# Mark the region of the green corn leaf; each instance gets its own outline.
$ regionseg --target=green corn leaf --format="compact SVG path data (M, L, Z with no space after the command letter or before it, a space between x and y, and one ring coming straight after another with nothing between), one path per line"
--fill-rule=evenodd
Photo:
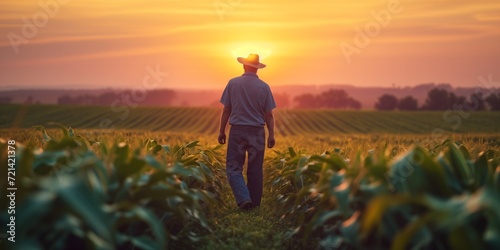
M60 207L55 207L57 197L55 193L48 191L39 191L26 198L23 203L19 206L18 211L18 215L16 218L16 222L18 229L22 232L26 232L32 228L36 225L39 225L40 221L42 220L51 213L58 211L62 211Z
M331 211L326 211L322 213L316 218L313 220L312 221L312 226L313 230L314 230L324 225L330 220L335 218L340 219L344 218L345 214L344 212L337 210L333 210Z
M66 137L70 137L69 135L69 131L67 127L66 127L60 123L56 122L50 122L46 124L50 126L55 126L59 128L62 132L65 138Z
M184 145L183 147L186 148L193 148L199 146L199 142L200 141L197 140L193 141L189 143Z
M51 136L48 135L46 131L45 127L38 125L34 126L31 127L37 130L42 132L43 140L46 141L50 141L52 139Z
M65 203L67 207L84 220L86 224L95 231L95 233L108 242L112 242L112 234L110 228L110 222L101 207L99 200L96 199L80 179L76 178L69 178L64 181L57 183L57 185L49 188L57 192ZM47 182L43 185L48 186L55 184Z
M477 187L481 187L485 185L487 181L488 176L492 174L493 174L491 170L490 169L487 158L487 154L483 153L482 153L475 162L474 164L475 170L475 183Z
M58 167L59 168L64 168L64 164L63 166L59 166L59 160L64 159L68 156L66 151L51 151L49 152L43 152L40 154L36 154L32 166L33 171L38 174L46 174L50 172L51 171L59 171Z
M473 181L472 178L472 173L469 165L466 159L466 158L454 143L450 142L446 144L448 148L449 158L450 163L457 175L458 179L463 186L467 188L471 187Z
M156 158L150 155L146 155L145 157L144 155L144 161L150 166L158 170L164 170L165 168L165 166L160 163Z
M74 137L75 135L74 131L70 126L68 129L68 133L69 137Z

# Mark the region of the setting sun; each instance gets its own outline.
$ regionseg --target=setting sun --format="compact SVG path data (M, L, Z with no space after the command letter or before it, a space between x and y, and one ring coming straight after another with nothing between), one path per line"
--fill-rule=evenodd
M256 45L250 44L245 44L243 45L238 45L231 51L231 55L235 58L240 57L245 57L249 55L250 54L257 54L259 55L261 59L265 59L271 55L272 51L269 47L261 47Z

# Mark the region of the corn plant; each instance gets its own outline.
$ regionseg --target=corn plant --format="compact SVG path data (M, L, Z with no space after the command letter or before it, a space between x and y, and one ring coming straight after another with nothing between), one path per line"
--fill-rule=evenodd
M152 140L148 140L146 154L143 148L131 148L129 144L122 142L109 146L77 136L72 129L57 124L63 133L62 139L48 134L44 127L37 126L44 144L43 148L34 148L18 145L16 154L17 176L20 185L17 200L19 205L17 223L19 243L15 245L21 249L40 249L44 248L67 249L110 249L123 248L160 249L192 245L199 239L199 235L210 231L205 212L205 204L217 202L217 191L221 185L216 170L221 163L218 148L202 150L196 142L170 147L161 145L161 149L169 157L163 158L158 156L159 151ZM5 153L7 144L1 140L0 149ZM7 221L6 213L2 212L1 222ZM7 156L2 154L0 158L4 162Z
M348 165L336 151L326 152L321 155L297 156L291 148L288 153L278 152L270 172L277 191L278 200L286 200L283 213L296 219L296 227L291 229L291 236L302 238L303 247L318 240L318 247L337 249L403 249L407 248L466 249L476 248L491 249L500 246L499 228L500 202L500 170L498 153L488 150L482 153L474 160L464 147L448 140L440 146L442 152L434 157L421 147L415 147L403 155L395 156L391 150L383 149L378 152L372 151L363 159L359 152ZM307 180L302 186L295 185L302 176Z

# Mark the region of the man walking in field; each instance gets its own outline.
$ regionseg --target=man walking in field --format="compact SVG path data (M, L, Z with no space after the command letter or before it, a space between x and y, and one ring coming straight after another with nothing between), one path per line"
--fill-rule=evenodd
M237 203L240 208L246 210L259 206L261 202L263 187L263 165L265 146L265 132L264 127L267 123L268 133L267 147L271 148L275 146L274 131L274 123L273 110L276 106L272 93L269 86L257 76L257 71L267 66L259 62L259 56L256 54L251 54L246 58L240 57L236 59L242 64L245 71L243 75L230 80L223 93L220 102L225 106L221 115L220 132L218 137L218 141L221 145L226 143L226 137L225 130L227 122L231 125L227 150L226 163L226 173L231 187ZM246 185L242 172L246 156L248 152L247 181Z

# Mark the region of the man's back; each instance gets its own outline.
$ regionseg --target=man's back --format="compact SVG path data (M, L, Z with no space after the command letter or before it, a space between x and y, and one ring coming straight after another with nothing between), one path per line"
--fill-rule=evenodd
M241 76L231 79L225 89L221 98L221 102L227 107L231 108L231 113L229 121L230 125L242 125L263 127L265 124L265 113L270 111L277 106L276 105L268 84L258 78L257 74L250 73L246 73Z

